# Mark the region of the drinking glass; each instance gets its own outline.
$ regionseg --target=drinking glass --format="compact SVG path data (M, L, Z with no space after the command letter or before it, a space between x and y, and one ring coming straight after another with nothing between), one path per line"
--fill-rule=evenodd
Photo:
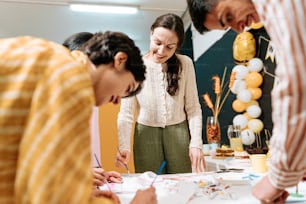
M240 133L241 133L240 126L236 125L229 125L227 130L227 134L230 142L230 146L233 150L238 151L242 151L243 149L242 141Z

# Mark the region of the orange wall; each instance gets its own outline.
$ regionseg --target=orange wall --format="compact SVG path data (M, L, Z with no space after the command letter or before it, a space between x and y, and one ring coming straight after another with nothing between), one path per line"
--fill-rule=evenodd
M102 165L104 169L108 171L112 170L117 171L121 173L127 173L125 169L123 168L117 168L115 165L115 159L117 151L118 144L117 129L117 115L119 111L120 105L115 105L110 103L108 104L103 106L99 108L100 133L101 139L101 155ZM130 172L134 172L133 157L132 153L131 155L131 159L128 165L129 167Z

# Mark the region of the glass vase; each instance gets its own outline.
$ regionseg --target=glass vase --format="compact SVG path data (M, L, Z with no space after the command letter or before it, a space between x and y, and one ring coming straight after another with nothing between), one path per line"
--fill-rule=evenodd
M218 118L216 118L213 116L208 116L207 118L206 125L206 129L207 143L210 144L214 144L214 143L219 145L221 140L221 132L219 123Z

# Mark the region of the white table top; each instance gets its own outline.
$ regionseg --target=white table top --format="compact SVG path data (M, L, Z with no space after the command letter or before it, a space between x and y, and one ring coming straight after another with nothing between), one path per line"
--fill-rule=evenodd
M204 173L202 174L174 174L160 175L154 185L155 186L159 204L199 204L208 203L228 204L232 203L239 204L256 204L261 203L251 196L251 186L248 180L236 180L240 177L244 176L244 174L231 175L234 173L218 173L217 175L213 173ZM129 183L124 188L123 184L121 188L114 189L120 199L122 204L128 204L134 196L137 189L147 188L150 184L146 185L144 180L139 180L135 177L131 177L123 176L123 181ZM216 185L217 190L213 193L207 193L208 189L212 188L209 186L215 186L213 183L217 183L215 179L219 180L220 176L224 179L221 184ZM207 182L206 186L200 188L199 182L203 181ZM133 187L131 187L131 182L133 182ZM208 183L212 182L212 185Z
M180 174L173 174L159 175L154 184L155 186L159 204L242 204L259 204L260 202L253 197L251 193L252 186L264 175L253 174L247 161L236 161L232 159L214 159L211 157L205 157L206 163L210 167L212 171L198 174L194 173ZM146 172L142 174L131 174L130 176L123 174L123 184L111 184L112 191L118 194L122 204L128 204L135 195L135 192L139 189L143 189L150 186L156 175L152 172ZM300 198L289 196L289 197L286 203L306 203L306 182L301 182L299 185L299 192L305 196ZM243 169L243 172L223 172L215 173L224 168L236 168ZM287 189L290 193L295 193L295 187ZM210 191L215 184L216 188L216 191L212 193ZM104 186L100 189L106 190L108 189ZM206 185L200 185L204 183Z
M251 168L251 164L250 159L235 159L232 157L221 159L215 159L211 156L205 156L205 159L207 167L208 168L207 171L217 171L223 168L236 168L243 169L247 172L252 172Z

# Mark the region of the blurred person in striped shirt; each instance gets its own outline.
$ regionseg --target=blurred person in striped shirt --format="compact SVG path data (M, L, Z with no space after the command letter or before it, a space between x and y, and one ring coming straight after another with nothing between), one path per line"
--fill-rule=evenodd
M253 189L253 195L259 199L262 203L284 203L289 193L284 188L294 186L302 179L306 169L306 158L304 155L306 151L306 142L305 138L306 130L306 84L305 80L306 76L306 42L305 38L306 28L306 0L284 0L280 1L268 0L187 0L189 12L194 26L201 33L211 30L231 28L237 32L242 32L253 23L262 22L271 38L276 50L277 66L276 72L279 82L272 92L273 122L273 135L270 143L271 153L271 159L268 174L262 179L256 185Z
M93 174L91 168L91 158L89 122L93 106L100 106L107 103L118 103L122 97L126 97L136 94L145 78L145 69L139 49L129 37L122 33L116 32L98 32L81 47L79 51L70 51L63 46L46 40L28 36L12 38L0 39L0 155L0 203L8 204L13 203L81 203L120 203L118 197L111 192L105 192L93 190ZM142 191L138 191L132 203L157 203L155 188L151 187Z

